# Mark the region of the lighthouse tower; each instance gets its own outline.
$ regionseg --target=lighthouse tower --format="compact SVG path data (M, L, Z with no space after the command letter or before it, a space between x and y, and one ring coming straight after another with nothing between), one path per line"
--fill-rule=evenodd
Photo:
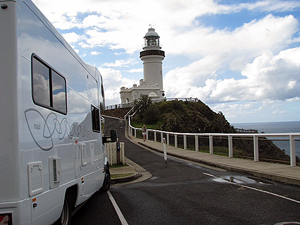
M158 97L164 96L163 86L162 65L162 61L164 60L165 56L165 52L161 50L160 41L160 36L156 33L154 28L150 27L144 37L144 44L143 51L140 52L140 58L143 62L144 80L143 80L146 85L158 85L160 89L160 96Z
M141 95L146 95L150 97L154 101L162 101L164 98L163 82L162 67L162 62L165 57L165 52L161 50L160 41L160 36L156 33L154 28L150 27L144 37L144 42L143 51L140 52L140 58L143 62L143 72L144 78L139 81L139 85L135 84L130 88L121 87L120 91L121 103L122 105L134 102L134 100L138 100Z

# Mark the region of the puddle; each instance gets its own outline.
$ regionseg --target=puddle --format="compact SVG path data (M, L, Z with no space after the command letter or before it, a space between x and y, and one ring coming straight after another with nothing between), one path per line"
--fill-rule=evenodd
M240 184L269 184L271 183L262 180L258 178L252 178L244 176L224 176L226 177L222 177L214 179L214 181L219 182L223 182L221 183L228 182Z
M291 225L300 224L300 222L281 222L279 223L274 224L276 225Z

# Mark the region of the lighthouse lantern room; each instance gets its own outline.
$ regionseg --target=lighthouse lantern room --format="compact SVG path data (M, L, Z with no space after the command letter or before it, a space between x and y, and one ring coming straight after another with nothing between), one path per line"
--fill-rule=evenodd
M153 48L157 48L161 49L160 44L160 36L156 33L154 28L149 28L148 31L144 37L144 49L143 47L144 51L146 49Z

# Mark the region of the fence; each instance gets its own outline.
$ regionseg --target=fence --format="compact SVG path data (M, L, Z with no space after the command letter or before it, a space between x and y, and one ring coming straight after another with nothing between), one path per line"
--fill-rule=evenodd
M186 150L188 149L188 146L192 146L195 151L200 151L200 143L206 143L208 147L203 150L213 154L215 150L214 147L214 143L224 143L224 139L227 143L228 155L231 159L233 157L234 149L234 144L233 140L236 139L246 140L251 145L253 145L253 149L252 156L253 160L257 162L259 161L259 139L264 138L268 138L273 137L278 138L285 138L290 142L289 149L289 164L292 166L296 166L296 141L299 141L300 133L264 133L260 134L256 133L182 133L170 132L158 130L147 129L146 139L149 140L149 138L154 141L163 142L163 138L167 139L166 140L166 144L169 145L171 144L176 147L181 147ZM131 119L129 116L129 133L133 136L137 137L138 132L141 132L141 128L136 128L132 126L130 120ZM216 152L224 153L224 149L223 151L220 147ZM263 139L268 140L270 139ZM279 141L278 139L275 140ZM190 143L195 142L192 144Z
M107 106L106 105L105 110L109 110L121 108L133 107L134 106L134 102L129 102L125 103L117 104ZM165 98L164 100L168 101L172 101L176 100L181 101L188 101L197 102L198 100L198 98ZM153 102L158 102L162 101L161 99L157 100L152 99Z
M108 142L110 143L105 143L109 164L110 165L123 165L125 164L124 151L124 142L119 142L119 150L116 142Z
M106 105L105 110L109 110L121 108L133 107L134 105L134 103L133 102L129 102L129 103L116 104L107 106Z

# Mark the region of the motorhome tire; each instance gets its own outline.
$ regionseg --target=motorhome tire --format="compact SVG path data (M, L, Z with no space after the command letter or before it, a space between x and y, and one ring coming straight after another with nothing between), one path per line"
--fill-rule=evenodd
M70 225L71 223L71 208L70 201L68 195L67 195L65 199L61 215L60 217L55 224L56 225Z
M111 182L111 178L109 169L106 170L106 171L104 180L103 185L100 190L102 192L107 192L109 190Z

